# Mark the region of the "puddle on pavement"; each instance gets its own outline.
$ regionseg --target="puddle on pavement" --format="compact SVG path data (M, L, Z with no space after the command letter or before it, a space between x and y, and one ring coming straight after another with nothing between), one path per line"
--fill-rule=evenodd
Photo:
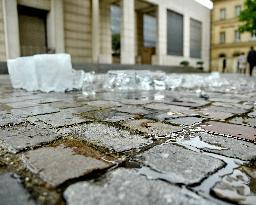
M138 174L140 174L147 177L150 180L162 180L171 183L179 185L179 184L182 185L182 183L178 183L183 180L178 178L180 177L176 176L172 176L171 174L164 173L154 169L148 166L142 166L142 167L138 169Z
M214 150L224 150L228 148L226 148L210 144L202 141L199 136L188 139L177 138L175 143L193 151L200 152L207 155L221 160L225 162L226 166L215 173L211 175L203 181L200 185L196 186L191 186L192 189L204 195L208 195L211 194L219 199L233 203L240 204L255 205L256 199L256 170L255 161L253 166L244 165L248 162L212 153L202 152L201 149L206 148Z
M205 148L213 150L225 150L229 148L222 147L215 145L207 143L203 141L202 140L199 136L197 136L189 139L181 138L177 138L176 142L180 145L182 145L188 147L188 146L194 148L202 149Z
M232 203L254 205L256 200L256 167L254 164L253 173L251 167L245 166L248 162L228 157L213 153L207 152L200 150L206 148L214 150L223 150L227 148L207 143L202 141L200 137L187 138L187 140L183 137L170 140L165 143L170 143L177 144L184 147L189 150L201 153L223 161L227 165L214 173L207 177L199 184L194 184L187 186L188 189L196 192L204 196L222 204L227 204ZM212 190L218 183L222 183L223 180L233 174L235 171L240 169L241 167L249 172L254 176L249 178L252 180L248 180L240 186L234 180L230 182L229 186L221 186L216 188L214 194ZM146 166L142 166L138 171L138 173L143 175L150 179L155 180L157 179L166 181L171 183L175 183L175 181L180 181L177 179L175 180L172 176L158 171ZM238 196L239 191L243 191L247 194L239 197ZM235 188L229 188L231 187L237 187Z

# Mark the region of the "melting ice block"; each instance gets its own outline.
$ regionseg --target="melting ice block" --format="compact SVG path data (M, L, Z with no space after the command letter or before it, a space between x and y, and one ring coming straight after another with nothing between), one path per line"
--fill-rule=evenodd
M158 71L154 71L154 72L146 70L109 70L107 74L107 79L104 85L104 88L108 90L162 90L166 89L166 75L164 72Z
M53 91L58 92L62 92L73 89L73 75L72 68L71 59L70 55L66 54L43 54L41 55L36 55L29 57L21 57L16 59L8 60L8 70L12 84L14 88L20 88L25 89L29 91L35 91L37 90L45 92L49 92Z

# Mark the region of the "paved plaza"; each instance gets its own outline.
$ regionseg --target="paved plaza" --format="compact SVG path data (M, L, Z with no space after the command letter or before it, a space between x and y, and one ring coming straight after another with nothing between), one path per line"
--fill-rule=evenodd
M95 96L85 97L81 91L58 93L27 92L23 90L13 90L7 74L0 77L0 205L66 204L70 205L95 204L128 204L156 204L187 205L256 204L256 78L239 75L228 74L212 79L210 74L196 74L181 78L183 74L176 74L173 78L168 89L160 91L155 90L145 91L114 91L98 90ZM202 78L210 81L201 83Z

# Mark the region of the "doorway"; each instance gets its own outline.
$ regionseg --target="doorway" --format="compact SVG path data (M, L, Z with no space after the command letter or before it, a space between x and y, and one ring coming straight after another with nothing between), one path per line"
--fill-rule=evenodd
M18 13L19 27L20 49L21 56L30 56L36 54L48 53L47 52L47 29L46 25L47 11L23 6L18 6Z

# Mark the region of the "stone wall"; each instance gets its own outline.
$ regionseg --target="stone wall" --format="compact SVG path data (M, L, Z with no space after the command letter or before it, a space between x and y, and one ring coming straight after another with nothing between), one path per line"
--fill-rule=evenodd
M91 62L92 58L91 27L91 4L90 0L64 0L64 24L65 46L65 52L69 53L71 54L73 63L82 63Z
M3 11L3 0L0 0L0 62L2 61L6 61L6 57L5 44L4 29Z

